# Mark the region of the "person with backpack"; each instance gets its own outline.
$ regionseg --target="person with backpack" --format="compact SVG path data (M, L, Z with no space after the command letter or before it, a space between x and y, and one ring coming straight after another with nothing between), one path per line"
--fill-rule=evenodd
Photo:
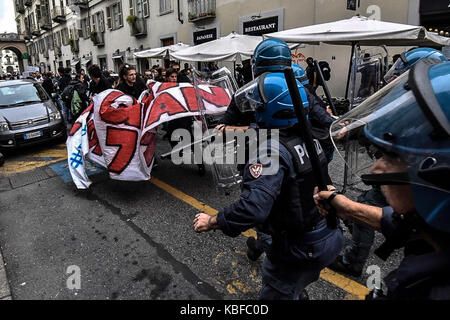
M83 81L83 76L84 77L81 73L77 73L75 77L64 90L61 95L63 101L70 112L69 120L70 124L73 124L80 114L85 110L88 105L89 99L87 95L87 89Z

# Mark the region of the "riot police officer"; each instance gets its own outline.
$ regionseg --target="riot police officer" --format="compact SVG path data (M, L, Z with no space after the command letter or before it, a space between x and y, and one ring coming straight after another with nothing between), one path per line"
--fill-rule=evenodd
M270 235L272 240L266 251L266 256L262 269L262 287L260 294L260 299L299 299L305 287L319 278L320 271L335 259L343 245L343 236L340 229L329 229L324 219L319 214L312 199L315 181L308 155L303 146L303 140L298 134L298 123L285 78L283 73L263 73L259 78L252 94L255 108L255 119L259 128L279 130L279 141L271 138L264 144L259 143L256 157L247 162L243 171L242 194L236 202L220 211L217 216L209 216L204 213L197 214L194 220L194 230L199 233L219 228L225 234L233 237L250 228L260 226L263 232ZM273 163L263 157L268 154L279 154L278 168L274 170ZM327 162L318 142L317 147L322 167L326 170ZM297 81L302 100L306 102L306 94L302 85Z
M402 74L406 71L413 67L416 63L422 59L427 58L433 59L444 62L447 61L446 56L440 51L436 49L424 47L414 48L400 54L400 56L388 71L384 77L385 83L389 83Z
M346 223L352 235L351 243L345 249L343 254L338 256L336 260L328 267L333 270L341 273L353 276L358 277L362 274L363 268L369 256L375 237L375 233L373 229L361 224L350 221ZM428 48L415 48L401 54L399 59L397 60L384 77L385 82L389 83L416 64L420 60L425 58L434 59L439 62L448 60L443 53L436 49ZM379 207L384 207L388 205L384 196L379 186L373 186L371 189L361 194L357 199L357 202Z
M338 117L333 115L329 106L328 106L317 96L311 93L310 89L308 89L309 81L303 68L296 64L292 64L295 78L305 87L309 108L308 113L312 128L312 135L319 140L324 151L329 164L333 158L334 147L329 138L328 130L330 126Z
M399 266L384 278L384 290L375 294L378 298L401 299L450 299L450 214L450 62L442 62L431 59L421 59L412 68L345 115L331 127L332 138L338 140L344 136L359 141L367 150L367 154L373 159L370 174L361 171L361 178L366 184L380 185L390 206L381 208L354 202L336 192L324 191L314 194L315 201L328 200L336 210L339 217L363 223L383 233L386 240L377 251L380 256L387 258L392 251L399 248L404 248L404 257ZM320 212L326 216L327 212L318 204ZM365 168L370 168L370 162Z

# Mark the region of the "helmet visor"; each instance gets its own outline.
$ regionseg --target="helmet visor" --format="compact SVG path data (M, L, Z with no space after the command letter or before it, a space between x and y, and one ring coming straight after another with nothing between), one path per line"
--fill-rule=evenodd
M396 61L393 65L388 71L383 78L386 83L390 83L391 82L402 74L405 70L405 65L401 58L400 58L396 60Z
M258 97L254 96L257 91L257 79L255 79L248 83L239 89L235 94L235 102L238 108L242 112L252 112L256 110L258 104L263 103L259 101Z
M418 104L415 94L407 86L409 70L370 97L358 106L333 123L330 128L330 136L340 157L348 167L350 178L353 183L365 182L367 184L414 184L449 192L449 182L444 180L436 179L436 172L443 168L438 166L450 163L448 155L439 151L448 146L448 139L442 141L429 139L435 128L427 121L419 121L425 117ZM392 165L389 170L382 171L377 167L383 159L388 159L390 164L402 163L405 165Z

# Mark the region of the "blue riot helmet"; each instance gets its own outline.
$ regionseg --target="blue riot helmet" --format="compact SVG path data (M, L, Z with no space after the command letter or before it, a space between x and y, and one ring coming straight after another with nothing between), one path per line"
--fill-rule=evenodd
M255 107L255 115L256 121L261 128L280 128L289 127L298 122L287 84L283 73L263 73L258 79L258 83L254 90L250 100ZM304 108L308 108L308 102L305 89L301 83L297 81L297 83Z
M296 79L301 82L302 86L303 85L309 84L309 80L303 68L297 64L293 63L292 66L293 71Z
M446 57L441 51L431 48L422 47L424 48L415 48L401 54L400 53L400 57L388 71L384 77L385 82L388 83L390 82L403 73L408 70L413 66L420 60L424 58L430 58L435 59L438 61L447 61Z
M438 62L434 59L422 59L409 70L332 124L330 131L334 143L338 144L346 137L365 146L367 152L361 152L361 148L356 148L356 154L349 155L353 158L357 157L359 167L353 170L352 174L361 177L365 183L383 185L398 185L407 184L411 186L414 207L417 213L427 225L437 230L450 233L450 62ZM375 159L380 158L378 163L398 163L390 166L396 169L373 172L368 171Z
M279 39L274 38L264 40L258 44L254 51L254 54L252 60L252 65L254 76L256 77L265 72L272 72L281 71L287 67L291 66L291 51L288 45L284 41Z

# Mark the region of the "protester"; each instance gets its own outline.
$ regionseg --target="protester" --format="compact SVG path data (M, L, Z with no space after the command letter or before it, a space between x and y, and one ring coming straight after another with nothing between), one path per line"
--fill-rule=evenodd
M70 112L69 123L73 124L79 116L86 108L89 102L89 99L86 93L87 89L84 83L84 78L82 74L78 73L75 77L64 90L61 94L64 103Z
M42 83L42 86L49 96L50 97L52 97L52 95L54 92L55 91L51 76L52 76L50 72L46 73L44 73L43 76L44 79Z
M92 79L90 83L89 90L91 97L105 90L110 89L112 88L111 84L103 75L101 70L99 66L94 64L89 67L88 70L89 75Z
M119 83L116 89L121 91L137 99L138 99L141 93L145 90L145 86L143 87L141 82L137 80L137 75L136 70L134 66L128 64L120 65L119 72Z

